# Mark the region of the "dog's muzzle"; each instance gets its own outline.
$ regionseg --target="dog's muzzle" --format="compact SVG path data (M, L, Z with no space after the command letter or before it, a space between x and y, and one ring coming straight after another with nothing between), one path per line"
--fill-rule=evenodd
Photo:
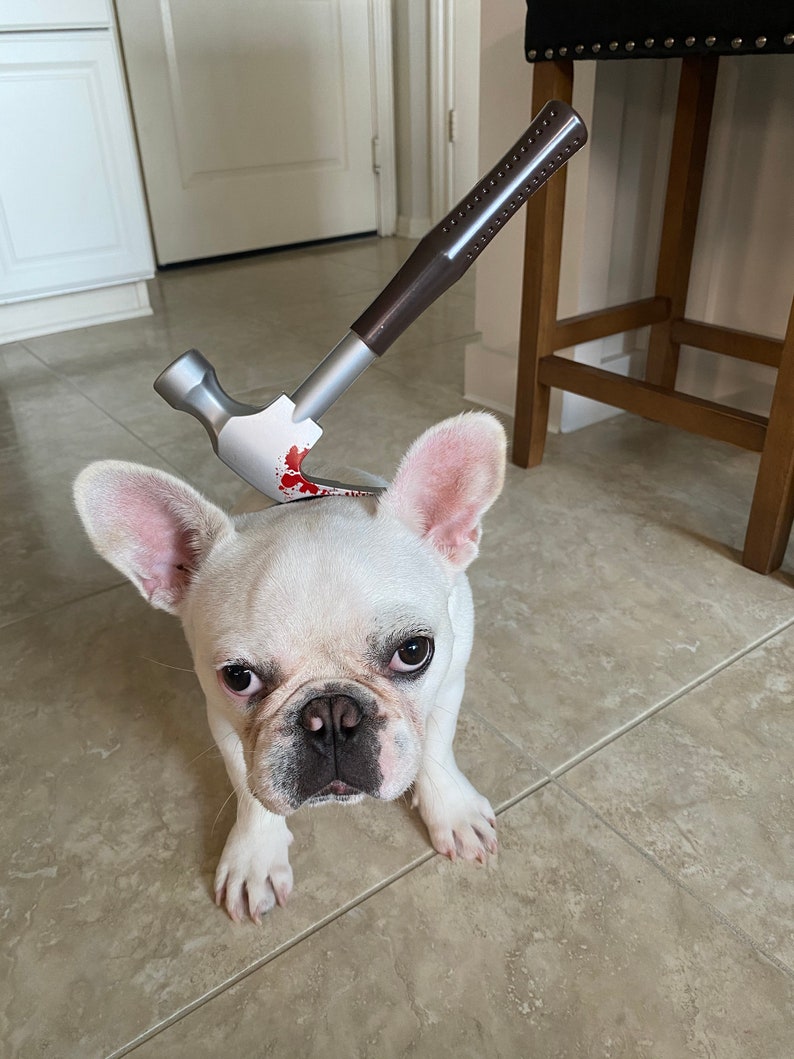
M377 796L383 780L379 763L381 747L379 733L385 722L378 719L375 700L364 690L352 684L315 690L297 710L297 733L295 738L296 794L300 802L316 803L329 800L349 800L365 794Z

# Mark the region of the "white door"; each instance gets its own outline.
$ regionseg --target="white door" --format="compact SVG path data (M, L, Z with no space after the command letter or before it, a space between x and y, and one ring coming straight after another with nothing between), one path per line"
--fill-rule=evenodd
M373 169L373 94L371 86L370 2L362 0L116 0L158 260L162 264L370 231L377 228L376 181Z

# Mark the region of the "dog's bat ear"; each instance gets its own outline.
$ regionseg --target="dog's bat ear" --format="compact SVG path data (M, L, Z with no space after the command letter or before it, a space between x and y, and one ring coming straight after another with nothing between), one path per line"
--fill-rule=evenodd
M127 577L154 607L176 613L193 576L216 540L233 530L233 524L227 515L191 487L169 474L139 465L118 461L100 461L87 466L74 482L74 497L77 509L87 533L98 553Z
M464 569L476 558L481 534L481 518L500 493L504 481L506 441L504 430L496 418L487 413L467 413L437 424L419 437L404 456L393 482L380 499L399 519L432 544L455 569Z

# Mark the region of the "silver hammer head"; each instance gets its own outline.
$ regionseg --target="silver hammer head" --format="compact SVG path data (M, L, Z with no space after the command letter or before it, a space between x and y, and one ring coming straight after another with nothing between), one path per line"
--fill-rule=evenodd
M302 461L322 435L322 428L310 416L313 395L306 382L291 398L284 393L264 407L258 407L233 400L220 386L214 368L198 350L192 348L168 366L155 381L154 388L173 408L190 413L205 427L217 456L238 475L259 491L276 501L283 502L315 496L339 495L356 496L373 492L333 481L311 478L302 470ZM322 413L330 402L327 390L323 390L322 401L316 396L314 404Z

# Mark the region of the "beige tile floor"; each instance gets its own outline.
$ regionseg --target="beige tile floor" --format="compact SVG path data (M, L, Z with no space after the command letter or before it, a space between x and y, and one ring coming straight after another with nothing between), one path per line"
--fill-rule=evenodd
M26 1057L177 1056L469 1056L782 1059L794 1055L794 562L765 579L737 564L757 462L747 454L625 416L551 441L544 465L530 474L510 467L506 492L488 517L481 558L471 571L480 627L457 742L462 766L500 810L500 857L483 870L440 860L405 802L295 815L295 895L260 926L234 926L210 901L211 877L232 817L223 765L213 749L178 622L149 608L91 552L71 509L70 480L90 459L116 457L176 470L221 503L233 503L240 484L214 457L198 424L168 409L151 391L151 379L172 356L195 344L215 361L228 387L254 401L300 381L388 279L411 247L400 240L367 240L166 273L153 286L155 316L0 347L0 521L2 528L0 812L1 911L0 1054ZM474 327L470 276L428 312L328 415L323 457L387 475L421 429L468 406L461 396L464 346Z

